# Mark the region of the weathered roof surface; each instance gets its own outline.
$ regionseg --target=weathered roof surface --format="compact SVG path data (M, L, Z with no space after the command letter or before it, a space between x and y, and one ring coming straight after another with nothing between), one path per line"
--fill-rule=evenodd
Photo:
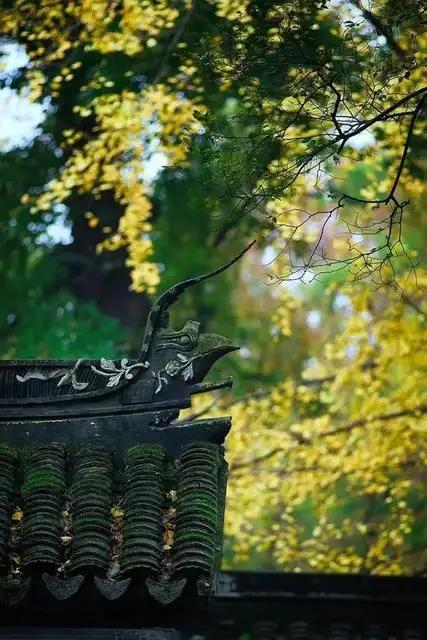
M134 580L145 585L146 594L165 604L173 600L185 590L205 594L210 592L221 549L226 480L226 467L221 446L211 442L195 441L184 445L177 456L168 455L164 447L156 442L129 446L122 463L106 446L91 444L74 446L55 443L28 446L19 450L0 444L0 602L10 606L32 595L34 586L62 601L74 596L89 583L93 583L103 597L112 600L123 597Z

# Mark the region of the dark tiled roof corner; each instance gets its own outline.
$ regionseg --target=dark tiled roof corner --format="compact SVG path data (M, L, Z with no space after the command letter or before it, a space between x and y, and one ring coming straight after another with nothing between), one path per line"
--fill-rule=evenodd
M134 579L146 581L147 594L167 604L180 595L184 589L201 594L210 594L221 550L226 470L222 446L210 442L195 441L183 447L180 456L170 457L160 444L138 444L128 448L123 462L117 461L112 451L98 445L77 446L58 444L38 445L17 449L0 445L0 598L3 603L15 603L27 594L30 583L42 576L47 589L60 600L75 595L85 581L94 581L100 592L110 600L122 597ZM13 512L19 515L17 521L12 520Z

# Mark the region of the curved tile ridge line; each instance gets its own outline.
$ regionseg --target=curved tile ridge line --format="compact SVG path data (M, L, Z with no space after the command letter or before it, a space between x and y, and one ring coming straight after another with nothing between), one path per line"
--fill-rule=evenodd
M94 570L107 571L109 564L111 541L110 533L112 518L111 514L112 496L112 453L103 446L85 445L76 450L73 457L73 471L71 493L72 512L74 535L71 550L71 571L76 572L90 573Z
M61 560L61 511L65 488L65 446L57 444L33 446L24 458L24 481L21 487L21 493L23 501L23 567L32 564L37 564L42 566L59 564Z
M220 446L211 443L201 442L193 442L185 447L179 459L179 471L177 513L176 521L177 525L174 549L175 573L179 575L185 574L192 577L192 582L199 582L210 592L215 565L216 543L219 515L219 485L218 472L220 461Z
M136 572L148 575L156 575L160 569L162 553L162 512L165 500L164 483L165 449L159 444L140 444L130 448L126 454L125 467L125 479L126 483L124 507L123 542L121 565L122 573L126 576Z
M5 570L8 565L8 545L10 526L10 514L12 493L14 488L15 478L15 467L17 456L14 449L4 444L0 444L0 570Z

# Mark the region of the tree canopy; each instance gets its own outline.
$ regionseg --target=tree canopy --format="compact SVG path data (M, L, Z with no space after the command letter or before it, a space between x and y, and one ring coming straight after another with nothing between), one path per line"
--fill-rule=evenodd
M318 0L284 2L249 0L37 0L3 0L0 10L0 34L5 46L22 47L24 63L0 75L3 86L44 107L44 118L30 143L6 147L0 155L2 205L0 245L1 357L113 357L138 348L151 296L158 290L222 263L256 235L258 244L235 269L187 294L183 304L174 311L177 324L192 315L206 327L231 336L243 345L242 353L217 369L235 376L235 392L202 400L189 413L205 415L230 408L235 423L229 441L228 563L308 570L391 572L425 572L426 474L426 268L424 251L426 230L425 127L427 109L425 3L421 2Z

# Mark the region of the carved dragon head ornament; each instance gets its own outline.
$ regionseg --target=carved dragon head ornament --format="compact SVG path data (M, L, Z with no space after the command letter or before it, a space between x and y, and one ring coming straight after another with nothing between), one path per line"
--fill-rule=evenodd
M102 358L98 361L82 359L75 361L16 361L7 367L14 370L15 385L8 384L3 387L14 391L11 397L0 399L11 405L24 400L28 404L33 397L36 402L54 402L72 399L96 398L112 391L117 391L137 381L146 386L154 383L154 393L156 397L173 382L184 382L186 386L192 387L190 393L197 393L203 389L196 389L216 360L237 348L227 339L218 335L201 333L199 322L187 321L181 330L170 328L168 309L186 289L213 277L228 269L244 255L254 243L254 241L238 255L221 267L209 273L188 279L169 288L157 298L149 314L139 356L136 360L123 359L117 360ZM214 387L230 386L228 381ZM175 393L183 393L175 385Z

